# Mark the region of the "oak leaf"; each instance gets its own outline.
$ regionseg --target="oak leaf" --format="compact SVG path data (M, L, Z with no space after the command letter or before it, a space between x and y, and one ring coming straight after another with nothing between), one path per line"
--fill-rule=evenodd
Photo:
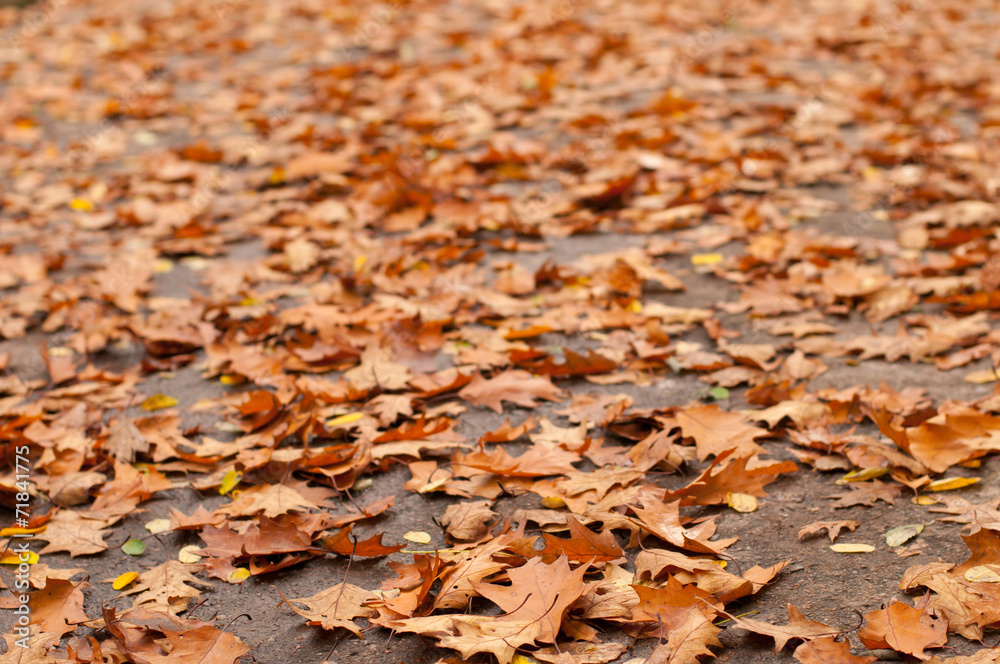
M75 584L68 580L48 577L44 587L40 588L29 595L30 619L32 624L37 624L42 632L62 635L75 630L78 624L87 621L87 616L83 610L84 598L82 590L90 585L85 581Z
M193 586L213 587L191 574L191 569L198 569L198 566L186 565L176 560L170 560L139 574L134 584L120 596L139 594L133 601L133 606L153 605L171 614L176 614L186 609L190 599L199 597L201 592Z
M749 456L767 452L755 440L769 433L765 430L754 426L748 423L745 414L721 411L717 405L708 405L678 410L674 415L684 437L693 439L696 443L698 460L702 461L712 455L717 455L731 449L738 456Z
M894 602L887 608L870 612L864 616L868 623L857 634L866 647L876 649L889 648L925 660L930 658L924 652L925 648L943 646L947 641L947 621L923 610L917 609L901 602Z
M854 532L859 524L852 520L843 520L839 521L827 521L815 522L801 528L798 532L798 539L804 540L819 534L823 531L827 531L831 542L835 541L841 530L846 529L850 532Z
M792 460L747 469L750 460L758 460L753 456L741 456L733 458L726 464L721 464L733 455L735 450L730 449L719 454L702 474L687 486L664 494L664 500L680 499L682 506L727 504L727 494L735 491L758 497L764 497L768 495L763 487L777 479L780 474L798 471L798 467Z
M478 374L474 376L471 382L458 392L458 396L474 405L487 407L499 413L503 412L502 401L507 401L525 408L534 408L539 400L562 401L566 395L547 378L533 376L530 372L522 370L508 370L493 378L487 379Z
M363 638L360 628L352 620L356 618L369 618L378 614L377 610L361 605L365 602L376 598L376 594L352 584L340 583L309 597L289 599L279 590L278 592L284 602L295 612L309 620L308 624L320 626L324 629L331 630L342 627ZM292 602L306 604L307 609L299 609Z
M294 511L307 511L313 509L319 509L319 506L307 499L294 489L282 484L267 484L254 486L239 492L234 501L216 509L216 513L232 516L252 516L258 514L273 518Z
M740 617L732 617L734 626L759 634L772 637L775 642L775 652L781 651L789 640L796 639L809 640L834 634L838 631L825 624L807 619L792 605L788 604L788 611L789 621L787 625L774 625L753 619Z
M798 661L804 664L870 664L877 661L877 657L869 655L865 656L857 656L850 653L850 643L846 641L837 641L832 636L803 641L792 654Z
M491 502L486 500L464 502L448 506L441 521L447 532L452 538L458 541L468 541L477 539L487 532L489 523L498 516L490 509Z
M104 529L108 521L89 519L79 513L60 509L48 523L45 531L35 536L49 543L38 554L43 554L62 551L68 552L71 557L90 554L98 553L109 548L103 539L110 531Z
M666 642L656 647L647 659L645 664L697 664L699 657L708 656L714 656L709 646L723 646L718 639L718 635L721 629L714 624L711 619L700 610L693 610L688 612L685 621L670 631Z

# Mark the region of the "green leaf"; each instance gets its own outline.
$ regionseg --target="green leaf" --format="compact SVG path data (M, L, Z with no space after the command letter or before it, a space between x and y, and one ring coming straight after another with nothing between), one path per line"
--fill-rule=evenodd
M718 400L729 399L729 391L726 387L717 386L709 389L708 394L715 399Z
M123 544L121 548L123 552L131 556L140 556L144 554L146 546L144 541L133 538L131 538Z

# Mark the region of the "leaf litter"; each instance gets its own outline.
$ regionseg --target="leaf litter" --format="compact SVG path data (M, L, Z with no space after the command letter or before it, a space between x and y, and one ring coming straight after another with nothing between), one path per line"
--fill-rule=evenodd
M854 6L830 14L789 4L537 3L530 8L458 2L447 27L433 20L439 3L391 3L379 14L338 3L322 10L296 2L147 10L99 2L85 23L70 12L0 9L13 56L4 56L0 204L0 433L6 451L0 473L0 503L10 511L29 493L31 514L0 533L6 551L25 533L39 543L30 566L31 644L23 654L34 661L237 662L263 644L237 622L192 617L209 595L322 569L341 573L311 594L273 589L280 612L337 635L420 634L464 660L601 664L644 650L648 663L689 664L741 648L730 632L760 635L801 662L871 662L861 647L954 664L997 661L994 648L932 654L957 635L973 648L1000 628L1000 535L995 458L1000 449L998 187L994 63L977 45L990 28L962 3ZM898 596L877 609L858 587L835 593L838 606L866 608L860 624L827 625L788 605L786 626L741 613L809 582L808 559L859 573L864 556L832 556L811 539L826 534L833 552L924 557L900 575ZM14 609L16 556L0 557L3 609ZM781 505L799 485L808 515L794 526ZM740 547L779 538L792 559L769 559L773 546ZM19 482L14 456L28 455L31 490ZM115 570L98 582L67 561ZM0 660L20 656L13 629ZM362 560L371 561L364 585L350 577ZM399 515L407 526L387 534L383 525ZM875 378L908 375L897 390ZM429 517L412 519L410 497Z

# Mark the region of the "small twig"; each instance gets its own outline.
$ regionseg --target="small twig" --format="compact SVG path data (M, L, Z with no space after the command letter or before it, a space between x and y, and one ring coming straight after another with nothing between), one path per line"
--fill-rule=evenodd
M248 614L244 613L235 617L228 622L222 629L224 632L231 624L237 620L242 617L246 617L248 620L252 621L252 617Z
M339 604L344 592L353 559L357 548L358 540L353 534L349 534L352 542L352 551L347 564L343 581L342 580L341 589L339 593L333 609L333 618L337 619Z

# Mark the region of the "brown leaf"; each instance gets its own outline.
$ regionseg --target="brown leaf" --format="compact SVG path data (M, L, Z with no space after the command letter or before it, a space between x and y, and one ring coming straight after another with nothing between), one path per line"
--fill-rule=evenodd
M827 531L830 541L834 542L841 530L846 529L850 532L854 532L858 525L857 522L850 520L844 520L840 521L828 521L816 522L803 527L798 532L798 536L800 540L804 540L819 534L823 531Z
M834 505L835 509L844 508L861 505L866 506L872 506L879 500L895 505L895 499L902 494L902 487L896 483L884 484L875 479L869 482L859 483L850 486L847 492L826 497L837 501Z
M799 469L794 462L788 461L747 469L748 463L758 457L746 456L731 458L735 451L731 449L720 453L707 469L697 478L687 486L673 491L665 491L664 500L681 499L681 505L705 505L726 504L728 493L739 492L761 497L768 495L762 487L776 480L780 474L794 472ZM726 465L720 464L730 458Z
M723 646L718 639L718 635L721 629L714 624L711 619L700 610L692 610L687 613L685 621L669 632L666 643L657 646L646 660L646 664L697 664L700 657L709 656L714 656L709 646Z
M346 556L352 555L366 557L378 557L392 554L403 549L406 545L384 546L381 542L384 532L372 536L366 540L358 541L354 544L350 537L354 524L351 524L331 536L322 539L323 547L332 552Z
M448 506L442 519L441 523L452 538L458 541L469 541L477 539L487 532L489 523L498 516L490 509L491 501L469 501Z
M936 617L925 610L917 609L900 602L893 602L888 608L870 612L864 616L868 623L857 634L867 648L888 648L923 659L930 658L924 652L925 648L943 646L947 641L947 621Z
M870 655L864 656L858 656L851 654L849 641L835 641L833 636L813 639L805 641L797 647L793 654L796 659L804 664L871 664L879 659L875 656Z
M30 620L32 624L37 624L42 632L52 633L61 635L75 630L78 624L87 621L87 617L83 609L84 597L82 590L91 585L85 581L75 584L66 579L47 578L45 586L29 594Z
M767 431L749 424L744 414L721 411L715 404L684 409L680 409L675 413L675 417L684 437L694 439L697 449L698 459L702 461L712 455L717 455L729 450L737 457L766 453L766 450L754 442L757 438L767 435Z
M825 624L807 619L792 605L788 604L789 621L787 625L781 626L741 617L732 617L735 626L755 633L772 637L775 642L775 652L781 651L789 640L796 639L809 640L835 634L837 630Z
M352 619L359 618L369 618L377 615L378 611L361 605L365 602L376 598L376 594L351 584L341 583L326 589L313 596L289 600L280 590L278 592L284 602L298 614L308 619L310 625L317 625L331 631L341 626L363 639L362 631ZM306 604L307 609L299 609L292 602Z
M560 401L565 398L564 393L552 384L548 378L536 377L527 371L519 370L509 370L487 380L478 374L474 376L471 382L458 392L458 396L474 405L488 407L499 413L503 412L502 401L508 401L525 408L534 408L537 404L537 400Z

